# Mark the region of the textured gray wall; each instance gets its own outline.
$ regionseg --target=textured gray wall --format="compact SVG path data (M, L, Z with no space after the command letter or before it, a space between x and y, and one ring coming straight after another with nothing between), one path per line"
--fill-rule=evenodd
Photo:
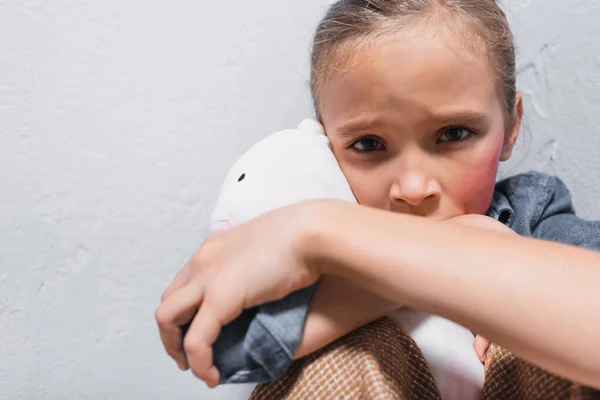
M526 119L517 150L512 160L502 166L502 176L530 169L534 169L557 175L563 179L572 191L577 212L586 218L600 219L600 68L600 3L593 0L571 0L567 2L556 0L509 0L505 8L516 36L518 51L519 88L524 94Z
M309 43L314 28L330 0L288 1L115 1L0 0L0 399L223 399L244 398L250 387L234 387L208 391L190 375L180 373L163 352L152 315L162 290L206 235L206 223L223 174L244 148L270 132L294 125L312 112L307 85ZM571 186L578 209L587 217L600 217L598 178L600 171L598 126L600 98L600 4L593 0L512 0L507 6L519 44L520 87L524 91L529 132L503 173L512 173L533 168L559 174Z

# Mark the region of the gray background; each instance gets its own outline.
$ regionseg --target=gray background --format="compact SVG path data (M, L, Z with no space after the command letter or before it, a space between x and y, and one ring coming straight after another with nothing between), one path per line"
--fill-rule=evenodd
M232 387L209 391L189 374L181 374L162 350L153 317L162 290L206 235L206 225L224 172L246 147L275 130L293 126L312 113L307 81L310 38L330 0L203 1L113 0L100 1L0 0L0 399L243 399L250 387ZM525 96L527 128L512 161L502 167L502 176L532 168L560 175L572 189L578 211L587 218L600 218L598 107L600 103L600 3L594 0L512 0L506 5L519 45L519 85Z

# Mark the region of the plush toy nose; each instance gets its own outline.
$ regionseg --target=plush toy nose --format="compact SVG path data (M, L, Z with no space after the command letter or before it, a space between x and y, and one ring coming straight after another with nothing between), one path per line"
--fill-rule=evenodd
M225 220L223 220L221 221L216 222L212 225L211 230L212 232L221 231L227 230L230 229L230 225L229 221Z

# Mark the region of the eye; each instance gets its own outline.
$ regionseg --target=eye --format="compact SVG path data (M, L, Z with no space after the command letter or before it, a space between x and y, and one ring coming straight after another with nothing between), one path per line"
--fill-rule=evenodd
M244 172L238 179L238 182L240 182L245 179L246 175Z
M365 137L358 140L351 145L351 148L359 152L371 152L383 150L386 148L378 139L370 137Z
M472 135L474 133L471 130L463 127L448 127L450 128L445 128L441 135L438 138L438 142L458 142L464 140Z

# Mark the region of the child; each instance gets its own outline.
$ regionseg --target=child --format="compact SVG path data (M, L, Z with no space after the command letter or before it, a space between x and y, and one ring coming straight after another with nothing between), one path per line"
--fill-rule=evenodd
M600 254L592 250L600 250L600 222L583 221L574 214L568 191L559 179L538 173L523 174L495 184L498 162L509 159L519 131L524 106L515 84L515 55L510 29L501 8L492 0L342 0L333 5L317 29L312 56L312 88L318 120L324 125L335 155L361 206L329 201L305 202L269 213L234 229L211 236L165 292L157 317L166 349L184 370L189 367L210 386L216 386L220 374L212 365L211 347L221 328L245 308L280 298L323 278L310 306L303 338L290 338L282 350L294 350L294 358L308 353L403 304L450 318L502 345L522 357L555 373L600 388L600 348L596 339L600 334L600 295L595 286L600 280ZM185 341L187 360L183 357L179 328L200 307ZM505 229L504 224L520 236L495 231ZM459 222L465 218L478 227Z

